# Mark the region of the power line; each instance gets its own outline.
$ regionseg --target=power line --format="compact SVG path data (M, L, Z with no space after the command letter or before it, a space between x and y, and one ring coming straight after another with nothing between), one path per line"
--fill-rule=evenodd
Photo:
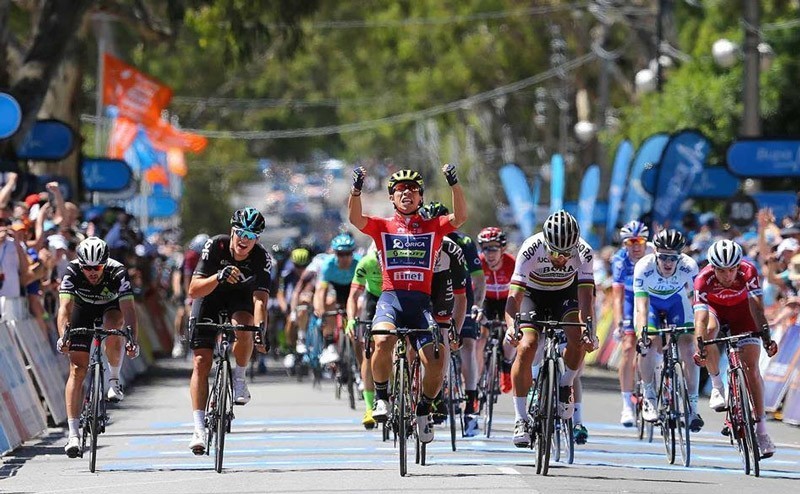
M528 78L459 100L418 111L405 113L377 119L346 124L300 129L257 131L243 131L192 129L182 129L189 132L215 139L261 140L272 139L285 139L323 136L364 131L384 125L394 125L427 119L450 112L469 108L476 104L491 100L500 96L518 91L542 82L565 72L572 71L585 64L598 58L597 54L590 52L580 57L551 68L546 71ZM93 115L82 114L81 121L89 123L98 124L97 118Z

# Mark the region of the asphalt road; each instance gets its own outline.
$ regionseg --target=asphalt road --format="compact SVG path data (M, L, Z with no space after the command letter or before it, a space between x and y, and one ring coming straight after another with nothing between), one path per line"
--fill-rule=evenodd
M585 378L584 419L590 432L589 443L577 447L574 465L553 464L548 477L536 476L533 451L514 448L511 441L513 415L510 398L502 397L492 437L459 438L458 451L450 451L448 430L439 426L435 440L428 448L428 466L415 465L411 448L408 477L398 476L398 455L391 442L382 443L378 431L364 431L360 424L361 411L351 411L343 401L335 401L332 384L326 382L321 389L313 389L308 381L299 383L276 367L249 386L254 399L245 407L236 407L236 418L226 444L225 469L221 475L213 471L213 457L194 457L187 448L192 426L188 387L189 361L162 361L152 374L129 392L124 402L110 410L112 423L100 438L97 473L88 473L88 457L69 460L62 451L66 439L62 429L52 429L47 437L24 446L5 458L0 473L0 493L89 493L93 492L167 494L219 492L233 493L324 492L630 492L655 493L764 492L772 494L797 491L800 477L800 429L772 421L768 427L779 449L774 458L762 461L762 478L747 477L740 471L738 454L719 433L723 417L706 408L703 414L707 424L702 432L693 436L692 467L668 465L659 435L650 443L638 441L633 430L617 425L620 401L614 377L600 372Z

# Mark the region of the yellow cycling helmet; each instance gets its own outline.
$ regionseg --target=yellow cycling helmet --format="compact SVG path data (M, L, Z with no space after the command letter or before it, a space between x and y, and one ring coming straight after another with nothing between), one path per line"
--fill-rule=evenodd
M393 194L393 190L396 185L401 182L415 182L420 188L420 194L422 194L424 190L424 182L420 173L414 170L404 169L406 170L400 170L394 173L390 176L387 184L387 188L390 195Z
M291 251L290 258L294 265L300 267L305 267L310 263L311 257L310 253L307 249L303 248L298 248Z

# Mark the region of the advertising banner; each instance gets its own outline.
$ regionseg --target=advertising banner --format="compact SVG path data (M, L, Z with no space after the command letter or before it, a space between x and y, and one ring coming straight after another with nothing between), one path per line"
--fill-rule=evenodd
M81 176L84 188L88 191L93 192L116 192L124 190L129 186L132 179L132 172L131 168L125 161L117 159L101 158L84 158L80 164Z
M662 224L679 216L681 205L688 196L691 186L695 179L702 171L711 148L709 140L699 132L694 130L684 130L673 135L663 152L659 168L656 190L653 206L653 217L656 222Z
M120 115L136 122L148 125L156 125L161 116L161 110L167 107L172 97L172 90L167 86L139 71L134 67L107 53L103 53L103 70L103 87L102 104L107 105L117 105Z
M72 151L76 143L76 136L72 128L67 124L61 121L53 119L37 121L25 138L17 151L17 158L21 160L46 161L59 161L66 158Z
M525 175L519 167L514 164L505 164L500 171L500 178L511 209L514 215L515 221L525 239L533 234L536 222L535 213L535 203Z
M754 139L736 140L727 150L727 165L731 172L742 177L800 177L800 140Z
M563 158L560 154L554 154L551 159L551 169L550 190L551 194L550 203L550 214L563 208L564 193L565 187L565 166Z
M773 412L778 409L788 389L793 375L797 373L800 362L800 325L795 325L787 330L780 342L778 353L770 359L763 376L764 384L764 405L766 411Z
M618 217L624 191L625 191L629 170L634 151L632 144L627 140L623 140L619 145L617 149L614 161L608 196L608 213L604 237L604 241L608 238L616 228L616 224Z
M658 164L664 149L670 137L662 132L651 136L644 140L635 155L631 167L631 172L629 177L627 190L624 201L625 206L622 216L622 222L626 223L633 220L638 220L641 216L650 211L652 204L652 196L645 191L642 182L642 174L648 166L652 167Z

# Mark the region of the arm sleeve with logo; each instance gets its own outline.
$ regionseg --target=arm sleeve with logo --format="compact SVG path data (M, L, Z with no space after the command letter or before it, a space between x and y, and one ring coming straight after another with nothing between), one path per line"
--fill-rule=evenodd
M648 268L647 260L649 256L645 256L636 263L634 268L633 283L634 297L649 296L645 286L645 272Z
M625 263L620 251L613 256L612 261L612 281L613 285L619 285L624 286L625 282Z
M260 250L257 254L257 261L254 267L255 272L254 274L256 281L254 291L263 291L269 294L272 276L272 262L271 258L267 252L259 246Z
M75 265L71 262L67 267L64 275L62 278L61 283L59 287L59 295L67 295L71 297L77 296L76 286L75 284L77 277L77 273L75 269Z
M745 262L741 264L744 273L747 292L748 292L748 297L754 298L763 296L763 291L760 282L757 270L753 265Z
M125 266L119 266L115 268L112 278L117 285L118 283L117 292L117 296L119 300L123 300L133 298L132 286L127 273Z
M219 242L216 236L206 241L201 252L200 258L194 272L194 276L207 277L217 273L220 267L219 264L219 257L217 251L221 242Z
M707 300L708 272L705 268L694 280L693 311L701 310L708 310Z
M511 280L511 286L525 289L528 285L528 277L531 270L529 264L535 261L536 247L534 237L530 237L524 241L518 252L513 273Z
M580 240L582 247L579 252L580 260L580 265L577 276L579 286L582 285L594 285L594 277L593 254L591 246L582 239Z
M451 276L453 283L453 292L457 294L466 292L466 285L468 276L465 257L463 250L459 245L454 242L443 242L442 247L445 254L451 257L450 270Z

